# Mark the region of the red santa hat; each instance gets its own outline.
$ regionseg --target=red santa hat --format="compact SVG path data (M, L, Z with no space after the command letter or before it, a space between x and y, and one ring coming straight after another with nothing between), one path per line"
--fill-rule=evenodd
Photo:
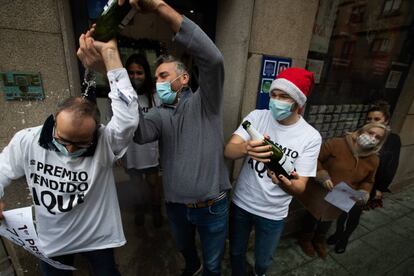
M313 73L302 68L288 68L278 74L276 78L272 83L270 87L270 92L277 89L281 90L286 93L294 99L299 105L301 108L306 103L307 99L311 92L314 85L314 78Z

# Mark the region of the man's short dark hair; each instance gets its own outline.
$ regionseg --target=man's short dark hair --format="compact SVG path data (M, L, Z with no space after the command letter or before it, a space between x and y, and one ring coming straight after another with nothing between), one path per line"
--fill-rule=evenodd
M59 113L65 110L72 111L76 119L82 119L86 117L92 117L95 121L98 127L100 119L100 113L98 108L96 104L83 97L77 97L74 96L67 98L62 101L58 104L57 109L55 113L55 119Z
M184 63L175 57L171 55L162 55L158 57L155 62L156 67L157 67L164 63L175 63L176 65L176 71L178 74L187 73L188 73L188 71Z

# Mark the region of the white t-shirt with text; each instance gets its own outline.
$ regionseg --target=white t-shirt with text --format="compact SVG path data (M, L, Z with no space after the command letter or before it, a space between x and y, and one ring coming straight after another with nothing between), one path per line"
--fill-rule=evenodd
M126 69L109 70L108 74L111 90L109 94L114 112L111 121L105 126L98 128L96 148L92 156L83 156L72 158L52 149L46 149L39 144L39 139L45 125L24 129L16 133L10 142L0 154L0 197L4 196L4 189L13 180L25 176L28 187L32 196L37 224L37 230L40 244L46 255L50 257L82 252L122 246L126 241L124 236L114 177L112 169L114 162L124 154L138 124L139 119L137 99L133 90Z
M275 120L269 110L254 110L245 117L243 121L247 120L261 133L270 137L270 139L278 145L291 160L298 174L305 177L313 177L316 175L317 161L322 140L319 132L306 122L302 117L295 123L291 125L282 125ZM237 181L232 200L239 207L251 213L268 219L277 220L281 220L287 216L292 196L281 189L278 185L273 183L267 173L265 165L261 162L256 161L247 156L244 161L242 168ZM250 136L241 125L234 133L239 136L245 141L251 140Z

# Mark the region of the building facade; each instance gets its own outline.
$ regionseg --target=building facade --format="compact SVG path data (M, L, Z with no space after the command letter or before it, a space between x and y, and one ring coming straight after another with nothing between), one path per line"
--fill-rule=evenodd
M224 136L227 141L245 115L255 108L260 93L267 93L262 89L263 77L262 71L265 57L274 57L288 59L291 66L305 67L315 72L317 83L304 112L304 117L319 130L324 138L339 136L361 124L367 106L375 100L386 99L392 106L392 130L401 136L402 144L399 168L392 187L396 189L414 180L414 167L410 157L414 155L414 67L412 63L414 52L414 2L407 0L249 0L201 1L173 0L168 2L199 24L217 44L224 56L226 74L224 92ZM6 99L4 76L0 98L0 149L7 145L14 133L23 128L40 125L47 116L53 112L57 103L67 96L80 94L83 71L76 58L77 38L96 17L96 10L106 1L56 0L35 1L30 0L2 1L0 12L0 72L27 72L40 75L44 99L30 100L24 98ZM171 39L172 33L152 15L138 15L122 34L122 53L124 57L137 49L151 59L166 51L182 57L180 50L172 48ZM29 193L23 181L18 181L6 189L7 208L14 208L30 204ZM16 274L21 275L36 264L23 251L6 243L5 256L10 255ZM300 217L301 207L294 201L286 233L293 232ZM105 85L103 81L98 100L101 109L105 109ZM240 163L228 164L232 169L232 178L236 179ZM183 55L190 65L191 59ZM18 86L24 93L23 85Z

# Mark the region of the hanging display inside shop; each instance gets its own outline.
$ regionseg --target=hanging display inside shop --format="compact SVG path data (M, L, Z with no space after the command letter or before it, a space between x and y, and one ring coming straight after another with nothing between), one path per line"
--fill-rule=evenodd
M279 73L288 68L291 67L292 61L290 58L286 58L271 56L264 55L262 59L262 64L260 74L258 92L256 105L256 109L268 109L269 99L269 90L272 82Z

